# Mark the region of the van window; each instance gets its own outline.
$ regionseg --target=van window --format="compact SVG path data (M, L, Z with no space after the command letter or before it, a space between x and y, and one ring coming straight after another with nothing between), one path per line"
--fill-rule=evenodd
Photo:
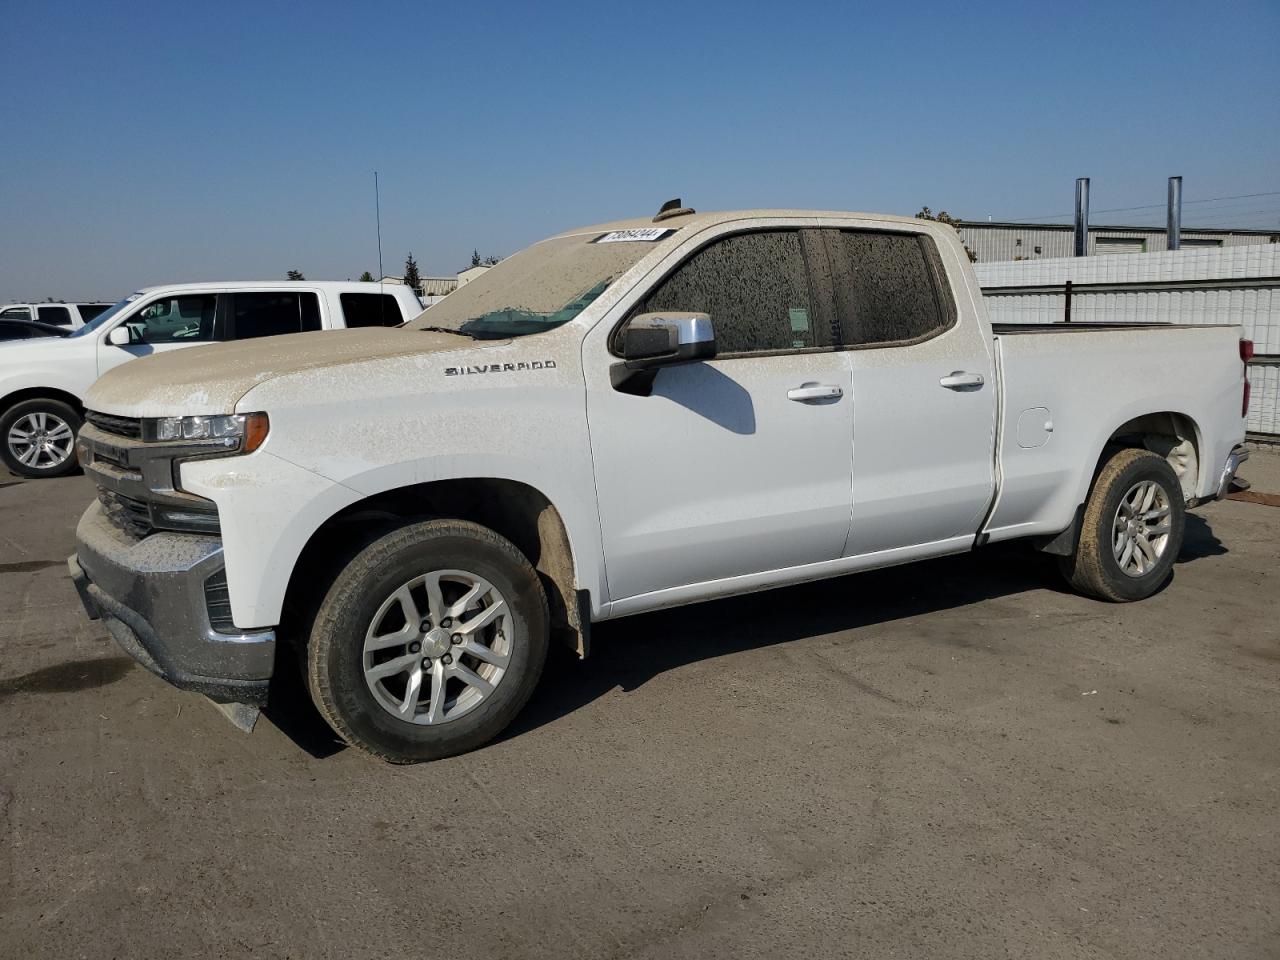
M252 293L236 293L233 298L232 338L238 340L302 332L321 329L317 294L311 293L280 292L256 292Z
M28 321L32 320L31 309L24 307L15 307L3 310L0 314L0 319L9 320L24 320Z
M71 327L72 323L69 310L64 306L38 306L37 311L39 321L55 325Z
M841 231L828 235L833 268L840 342L845 346L870 346L922 339L946 329L954 322L955 310L933 241L926 236L868 231Z
M384 294L342 293L339 298L347 327L395 326L404 322L399 302L394 296Z

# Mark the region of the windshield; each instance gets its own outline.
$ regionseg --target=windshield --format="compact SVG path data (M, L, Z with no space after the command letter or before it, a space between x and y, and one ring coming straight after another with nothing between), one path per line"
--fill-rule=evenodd
M87 336L100 329L131 304L141 297L141 293L134 293L98 315L92 320L74 332L69 336L76 337Z
M412 329L434 328L455 331L480 339L502 339L543 332L569 322L601 295L615 279L654 249L654 242L596 242L599 234L591 233L542 241L511 256L445 297L407 325Z

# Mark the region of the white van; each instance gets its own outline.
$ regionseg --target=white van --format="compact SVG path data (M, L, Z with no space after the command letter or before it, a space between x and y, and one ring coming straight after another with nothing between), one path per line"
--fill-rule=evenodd
M396 326L417 316L423 309L410 287L351 282L265 281L170 285L144 288L104 311L66 337L20 340L0 345L0 459L12 473L33 478L60 476L76 468L75 441L82 422L84 392L101 374L132 359L200 344L359 326ZM36 304L37 311L52 307L71 308L70 304Z
M44 303L17 303L0 306L0 322L27 321L73 330L81 328L112 306L108 303L83 303L48 302Z

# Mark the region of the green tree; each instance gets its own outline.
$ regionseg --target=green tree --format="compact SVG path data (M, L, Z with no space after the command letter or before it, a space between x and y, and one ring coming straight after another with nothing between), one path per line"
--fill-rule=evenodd
M305 280L304 275L299 271L295 269L292 269L287 272L287 279L293 281L300 281Z
M482 261L477 249L473 249L470 265L472 267L481 266Z
M365 270L358 278L360 282L373 282L375 279L369 271Z
M958 218L954 218L945 211L940 211L935 215L928 206L924 206L915 216L919 219L931 220L952 226L959 234L961 229L961 222ZM965 250L970 262L977 262L977 255L965 244Z
M421 278L419 272L418 266L411 252L410 252L405 262L404 275L404 283L417 291L421 286Z

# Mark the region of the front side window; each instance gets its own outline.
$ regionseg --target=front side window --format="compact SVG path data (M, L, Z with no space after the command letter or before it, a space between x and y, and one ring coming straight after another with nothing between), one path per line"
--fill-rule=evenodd
M799 231L767 231L733 235L711 243L691 256L653 290L635 312L699 312L709 314L715 330L718 354L723 355L784 351L827 346L814 315L814 304Z
M942 269L932 240L926 236L867 231L843 231L827 233L832 265L841 345L860 347L925 339L947 328L952 324L956 310L942 281Z
M132 342L146 344L185 343L212 341L217 298L212 294L163 298L151 302L126 319L125 324L130 330Z
M321 329L317 294L312 293L278 292L235 293L231 333L233 339L240 340Z
M351 328L359 327L396 326L404 321L398 300L393 296L385 294L341 293L340 300L346 327Z
M59 326L71 326L71 319L69 309L63 306L39 306L37 312L39 321Z

